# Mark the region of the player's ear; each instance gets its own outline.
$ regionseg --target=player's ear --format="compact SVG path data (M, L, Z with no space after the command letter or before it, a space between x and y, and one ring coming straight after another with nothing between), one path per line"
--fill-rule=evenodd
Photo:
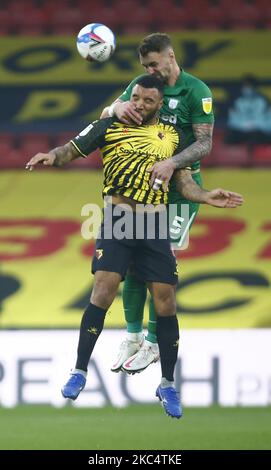
M175 59L175 54L172 48L170 48L168 53L170 58L171 59Z
M159 111L163 105L163 96L160 100L159 105Z

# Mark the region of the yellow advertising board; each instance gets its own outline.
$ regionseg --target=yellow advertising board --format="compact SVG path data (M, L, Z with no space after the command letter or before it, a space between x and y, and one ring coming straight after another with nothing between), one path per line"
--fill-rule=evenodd
M110 60L104 63L87 62L77 52L75 37L44 36L35 38L27 37L1 37L0 64L0 97L2 106L0 108L0 132L24 133L45 132L55 133L80 130L100 115L102 110L120 96L132 79L142 74L144 70L138 59L137 48L143 35L118 36L116 50ZM188 72L203 80L211 88L214 98L214 107L217 125L221 127L225 126L227 110L239 92L240 83L246 74L252 74L258 81L258 89L270 100L271 68L270 31L254 31L185 31L171 35L178 63Z
M78 327L84 307L88 302L93 278L90 272L90 264L94 248L94 240L84 240L81 235L81 225L87 218L81 215L82 207L88 204L102 205L101 193L102 177L101 172L47 170L30 173L11 171L0 174L1 205L0 210L0 328L67 328ZM271 271L271 242L270 238L271 224L269 204L271 198L270 171L262 170L204 170L204 186L208 188L223 187L241 192L245 198L244 207L232 211L202 206L197 222L193 227L188 250L179 252L179 269L180 275L177 296L181 328L238 328L271 326L271 297L270 293ZM106 322L107 327L124 326L122 302L119 295L109 310Z
M9 85L16 84L30 84L35 85L87 83L127 83L137 75L141 74L143 70L139 62L137 54L137 47L143 36L139 35L117 36L117 48L112 58L104 64L98 64L90 63L82 59L77 52L75 38L71 36L64 37L52 36L37 37L34 42L32 37L1 37L0 64L1 83ZM221 31L217 32L197 31L186 31L171 34L177 60L181 64L192 73L207 81L214 79L224 80L228 78L239 79L245 74L252 73L256 76L270 79L270 31Z

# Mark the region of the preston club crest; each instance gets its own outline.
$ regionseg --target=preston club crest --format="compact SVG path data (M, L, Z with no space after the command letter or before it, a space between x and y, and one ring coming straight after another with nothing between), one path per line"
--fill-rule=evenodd
M178 107L179 100L171 98L169 101L168 105L170 109L176 109L177 105Z

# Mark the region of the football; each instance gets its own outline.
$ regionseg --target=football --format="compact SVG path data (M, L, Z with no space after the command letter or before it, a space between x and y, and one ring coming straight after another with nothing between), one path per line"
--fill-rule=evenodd
M106 26L102 24L98 23L92 23L83 27L80 31L77 36L77 48L80 55L85 59L91 61L104 62L109 59L112 55L114 51L116 46L116 42L114 33Z

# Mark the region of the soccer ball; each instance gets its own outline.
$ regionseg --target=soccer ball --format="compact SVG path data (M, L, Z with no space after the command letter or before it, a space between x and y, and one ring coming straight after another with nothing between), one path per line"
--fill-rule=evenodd
M112 31L106 26L102 24L98 23L91 23L82 28L78 34L77 39L77 48L80 55L85 59L90 61L103 62L109 59L112 55L114 51L116 46L116 42L115 37Z

